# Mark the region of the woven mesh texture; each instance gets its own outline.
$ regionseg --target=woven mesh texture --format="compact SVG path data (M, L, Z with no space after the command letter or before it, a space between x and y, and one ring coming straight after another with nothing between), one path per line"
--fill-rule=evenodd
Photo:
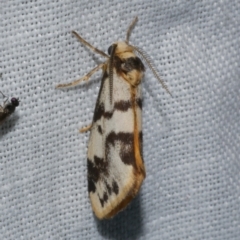
M240 81L240 27L240 2L235 0L170 1L166 0L104 1L78 0L66 1L32 0L34 1L0 1L0 70L2 74L0 89L5 95L19 97L21 102L15 113L0 127L0 239L156 239L240 239L240 146ZM111 43L125 38L126 30L135 15L140 18L132 32L130 42L146 51L151 58L173 95L173 98L163 89L150 70L146 71L143 83L143 132L144 144L143 149L147 175L140 193L127 209L111 220L98 221L93 215L87 193L87 178L86 153L89 133L79 134L77 129L90 124L100 84L100 72L93 76L89 82L69 90L56 90L55 85L78 79L103 60L84 46L71 34L71 30L75 30L91 43L106 52Z

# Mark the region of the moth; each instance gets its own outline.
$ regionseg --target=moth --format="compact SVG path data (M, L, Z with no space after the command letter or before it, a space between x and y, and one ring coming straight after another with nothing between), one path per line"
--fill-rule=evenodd
M100 219L106 219L111 218L126 207L137 194L146 175L142 151L142 102L141 83L145 69L143 62L138 56L142 57L150 68L155 76L160 82L169 94L170 93L167 87L160 78L148 57L143 51L129 43L129 38L131 30L137 21L137 16L132 22L128 28L125 41L119 41L112 44L108 50L108 54L94 47L74 31L73 32L80 42L87 46L95 52L106 58L105 62L100 64L79 80L65 84L59 84L57 88L71 87L75 86L81 82L87 80L97 71L101 69L103 72L100 89L96 103L93 119L91 125L81 130L81 133L91 129L87 155L88 181L88 190L92 208L96 216Z
M19 99L14 97L10 99L12 100L10 101L9 102L8 97L4 102L2 107L0 104L0 124L2 124L6 119L8 117L14 112L16 107L19 106ZM0 90L0 92L5 99L6 97Z

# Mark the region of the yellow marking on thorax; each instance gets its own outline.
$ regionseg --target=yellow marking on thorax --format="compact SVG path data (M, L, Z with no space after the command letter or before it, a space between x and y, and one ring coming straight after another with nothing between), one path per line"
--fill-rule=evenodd
M120 41L115 43L117 46L115 50L115 54L117 55L125 52L132 52L132 54L134 50L133 47L130 46L124 42Z

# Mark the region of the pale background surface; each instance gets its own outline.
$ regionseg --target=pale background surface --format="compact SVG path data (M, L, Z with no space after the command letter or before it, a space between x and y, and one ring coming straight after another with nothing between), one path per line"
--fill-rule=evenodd
M239 239L240 233L240 127L239 123L240 95L240 40L240 4L238 0L169 1L165 0L136 1L54 1L45 0L41 1L0 1L0 71L3 75L1 81L0 90L8 96L20 97L21 102L15 113L0 129L0 239L195 239ZM84 75L103 59L94 54L76 40L70 30L76 30L92 44L106 52L110 44L117 40L124 39L127 27L136 14L140 18L131 35L131 43L142 48L150 55L158 70L174 96L170 98L148 69L143 82L143 116L144 156L147 172L147 177L138 198L123 212L110 221L98 221L93 216L87 194L86 165L86 155L88 134L78 134L78 129L90 123L100 83L99 79L101 72L94 76L89 83L69 90L55 90L54 86L59 83L72 81Z

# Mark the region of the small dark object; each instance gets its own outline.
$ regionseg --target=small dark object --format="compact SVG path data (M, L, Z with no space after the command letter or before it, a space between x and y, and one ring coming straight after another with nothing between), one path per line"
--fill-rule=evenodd
M19 102L18 98L14 98L14 96L9 103L8 99L4 101L4 103L2 107L0 104L0 124L2 124L6 118L12 114L15 110L16 107L19 106ZM2 94L4 98L5 96L1 91L1 95Z

